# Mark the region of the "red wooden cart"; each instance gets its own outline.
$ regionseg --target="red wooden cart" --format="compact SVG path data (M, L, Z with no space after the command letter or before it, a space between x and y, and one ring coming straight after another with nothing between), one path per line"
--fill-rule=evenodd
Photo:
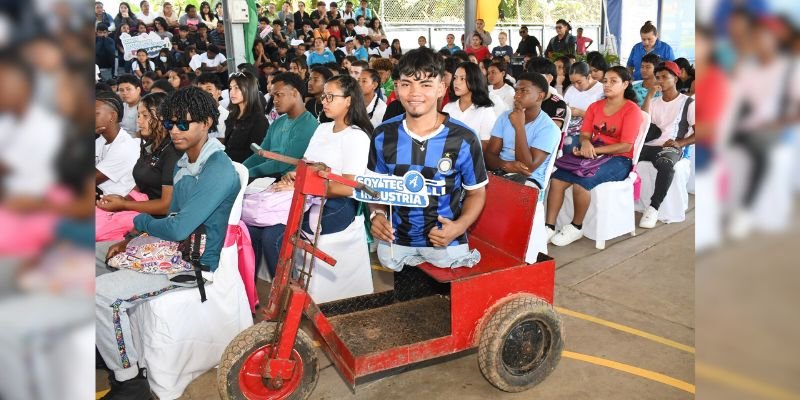
M223 399L304 399L310 395L318 380L318 362L312 338L299 326L303 317L307 318L322 348L352 389L359 383L400 368L478 347L479 368L490 383L503 391L518 392L531 388L546 378L559 362L563 346L561 320L552 307L554 288L554 260L540 253L536 264L525 264L524 259L539 190L490 176L485 209L468 234L470 247L479 249L482 259L474 268L442 269L426 264L394 273L394 290L316 305L305 290L313 271L307 268L295 272L295 257L315 257L332 265L336 262L313 245L317 239L307 239L300 228L306 196L324 196L328 180L354 187L364 186L330 173L324 165L309 163L254 149L263 156L297 164L294 198L279 259L279 263L265 311L265 320L240 333L225 350L218 371L218 388Z

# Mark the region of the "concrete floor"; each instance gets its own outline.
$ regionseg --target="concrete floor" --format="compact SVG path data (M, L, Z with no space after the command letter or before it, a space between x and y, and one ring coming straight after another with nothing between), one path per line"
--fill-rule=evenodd
M311 399L321 400L358 399L534 399L688 399L694 397L694 347L695 328L694 209L691 203L686 222L677 224L661 225L651 230L637 229L637 237L623 237L608 242L605 251L594 249L594 243L585 238L565 248L550 246L550 254L557 262L555 306L622 325L622 330L562 313L567 352L551 376L538 386L526 392L513 394L501 392L489 384L481 375L474 352L445 362L410 370L359 386L353 394L326 357L320 352L320 379ZM185 400L218 400L215 382L215 369L193 381L181 398ZM691 347L690 351L683 350L624 331L626 326ZM386 272L375 271L376 289L387 284ZM580 360L583 354L601 359L595 363ZM631 366L639 368L635 374L619 371ZM660 383L658 379L679 383L671 385ZM688 387L680 390L674 385Z

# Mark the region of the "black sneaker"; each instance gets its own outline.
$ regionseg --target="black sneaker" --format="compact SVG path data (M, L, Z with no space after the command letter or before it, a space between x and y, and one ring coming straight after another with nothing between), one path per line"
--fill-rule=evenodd
M147 379L146 368L141 368L138 375L134 378L126 381L121 382L116 380L112 371L109 375L110 391L100 400L151 400L153 397Z

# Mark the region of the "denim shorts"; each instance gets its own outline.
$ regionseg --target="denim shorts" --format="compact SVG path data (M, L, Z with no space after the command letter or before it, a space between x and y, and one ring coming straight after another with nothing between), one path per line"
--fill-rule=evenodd
M378 241L377 252L379 260L382 266L397 271L401 271L405 265L415 266L427 262L439 268L447 268L472 267L480 261L480 253L477 249L470 250L467 244L444 247L411 247L394 244L390 246L388 242L382 241Z

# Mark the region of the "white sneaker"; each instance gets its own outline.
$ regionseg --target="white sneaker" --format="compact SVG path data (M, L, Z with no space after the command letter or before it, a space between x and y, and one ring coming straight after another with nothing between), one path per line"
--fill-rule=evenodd
M551 238L551 243L557 246L565 246L583 237L582 230L577 228L571 224L567 224L557 233Z
M742 210L738 210L732 215L728 229L728 233L731 238L735 240L740 240L744 239L750 235L753 229L753 222L752 217L749 212Z
M546 243L549 243L554 235L556 234L556 231L546 226L545 225L546 237Z
M658 210L650 206L645 211L640 221L639 227L649 229L651 229L655 227L658 220Z

